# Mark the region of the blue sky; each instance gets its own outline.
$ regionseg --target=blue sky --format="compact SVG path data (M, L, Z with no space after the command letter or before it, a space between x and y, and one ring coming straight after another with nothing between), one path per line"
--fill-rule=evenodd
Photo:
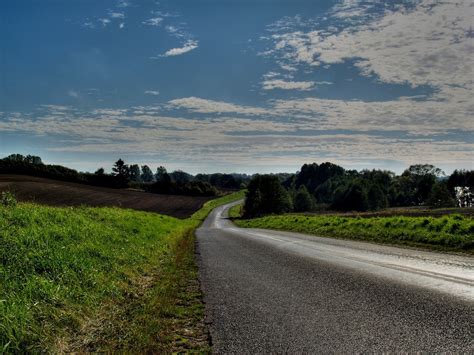
M473 169L474 134L473 69L474 8L471 0L386 2L349 0L335 1L291 0L176 0L165 1L139 0L19 0L1 2L0 10L0 156L17 153L41 155L46 162L63 164L81 170L93 171L102 166L108 169L119 156L131 163L162 165L191 172L250 172L295 171L304 163L331 161L349 168L384 168L399 172L412 163L433 163L449 172L455 168Z

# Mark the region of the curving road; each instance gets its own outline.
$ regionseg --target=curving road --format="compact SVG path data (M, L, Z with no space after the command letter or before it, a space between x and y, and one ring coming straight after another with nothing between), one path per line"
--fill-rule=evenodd
M200 275L206 306L206 314L215 353L301 353L330 352L342 353L391 351L474 352L474 258L326 238L321 238L286 232L237 228L226 218L229 205L215 209L197 232Z

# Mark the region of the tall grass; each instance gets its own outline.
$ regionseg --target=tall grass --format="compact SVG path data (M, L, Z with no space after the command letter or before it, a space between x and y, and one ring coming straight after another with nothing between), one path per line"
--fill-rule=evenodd
M307 216L290 214L292 215L272 216L246 220L237 219L233 220L238 226L252 228L263 228L299 232L309 234L332 237L353 239L400 244L423 246L436 249L455 250L474 252L474 219L460 215L452 215L440 217L407 217L403 216L391 217L373 217L367 218L331 216ZM232 214L237 214L235 209Z
M197 272L194 260L194 230L215 206L241 197L231 195L208 203L192 217L186 220L151 213L113 208L57 208L21 203L15 206L0 206L0 351L14 352L117 351L172 351L180 323L197 322L202 315L199 287L196 287ZM205 349L205 341L197 345Z

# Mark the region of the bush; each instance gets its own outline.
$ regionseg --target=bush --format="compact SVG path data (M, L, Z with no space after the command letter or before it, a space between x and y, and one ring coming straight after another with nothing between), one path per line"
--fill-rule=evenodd
M9 207L15 207L17 204L17 200L14 194L8 191L5 191L1 193L0 201L0 205L2 206Z

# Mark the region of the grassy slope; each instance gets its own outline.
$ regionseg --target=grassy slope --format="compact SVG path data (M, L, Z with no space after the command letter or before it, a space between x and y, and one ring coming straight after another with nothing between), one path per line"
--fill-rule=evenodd
M242 192L205 203L203 208L185 220L150 213L112 208L56 208L22 203L15 207L0 207L0 350L15 351L103 351L160 352L187 349L208 350L204 327L200 323L203 310L194 257L194 230L214 207L242 197Z
M240 216L239 205L230 210L230 216L234 218L234 222L240 227L272 229L298 232L322 236L351 239L426 247L432 249L460 251L474 253L474 219L458 215L452 215L441 217L376 217L366 218L331 216L306 216L293 214L278 216L270 216L247 220L237 218Z

